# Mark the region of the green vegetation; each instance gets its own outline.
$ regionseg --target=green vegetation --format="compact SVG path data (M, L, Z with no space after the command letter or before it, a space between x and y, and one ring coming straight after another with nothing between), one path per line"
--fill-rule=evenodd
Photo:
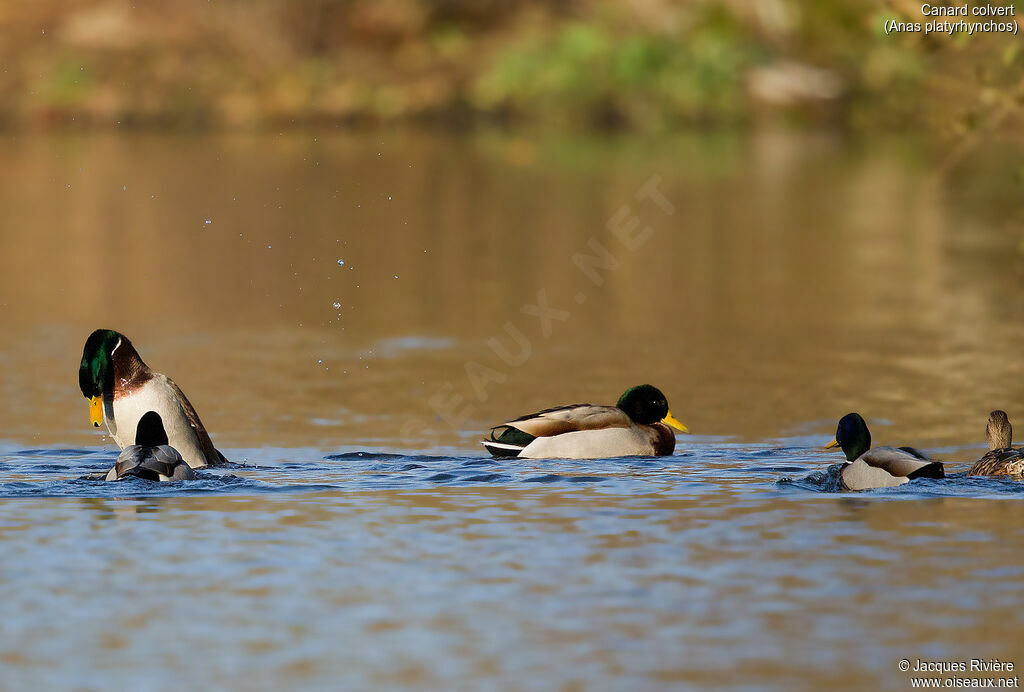
M723 31L713 28L695 33L692 39L681 43L672 37L635 32L618 37L607 27L574 21L558 26L551 36L530 36L505 47L472 85L472 101L483 113L503 109L522 117L541 117L600 125L661 125L670 120L737 122L747 114L742 78L745 71L757 63L759 51L742 40L735 31Z
M961 36L883 33L886 18L919 20L919 5L904 2L767 0L749 3L726 0L372 0L202 0L136 5L120 0L41 0L0 5L0 124L35 127L281 127L306 124L415 121L458 127L478 121L574 128L628 128L657 131L682 125L733 126L778 119L852 127L926 128L954 135L987 124L989 115L1019 102L1024 58L1017 38L1005 35Z

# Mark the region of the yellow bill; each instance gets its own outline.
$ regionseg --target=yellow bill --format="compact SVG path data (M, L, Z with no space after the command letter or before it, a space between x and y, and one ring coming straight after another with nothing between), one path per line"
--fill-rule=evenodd
M825 449L830 449L841 446L840 445L840 443L835 439L833 439L833 441L829 443L829 444L825 446Z
M686 426L672 415L670 411L666 416L661 422L666 424L684 433L688 433L690 432Z
M103 421L103 406L102 397L97 396L95 397L91 397L89 402L90 410L90 419L94 427L99 427Z

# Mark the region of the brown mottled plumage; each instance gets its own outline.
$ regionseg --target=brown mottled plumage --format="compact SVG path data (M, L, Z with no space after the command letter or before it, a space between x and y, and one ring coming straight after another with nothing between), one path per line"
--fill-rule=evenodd
M987 426L987 439L989 451L968 470L968 475L983 475L998 476L1005 475L1020 476L1024 475L1024 449L1011 447L1012 441L1012 427L1005 412L1000 410L991 411Z

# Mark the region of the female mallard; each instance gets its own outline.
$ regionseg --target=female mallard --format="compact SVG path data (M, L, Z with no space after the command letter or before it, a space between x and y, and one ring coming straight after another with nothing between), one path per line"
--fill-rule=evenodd
M490 438L481 442L494 457L591 459L627 456L664 456L672 454L675 447L675 436L669 426L684 432L689 432L685 426L671 415L665 396L651 384L629 388L620 398L615 407L581 404L552 408L518 418L492 428Z
M968 475L1012 475L1017 476L1024 475L1024 449L1011 447L1012 441L1012 427L1005 412L1000 410L991 411L987 425L987 439L989 451L968 470Z
M91 423L97 428L104 420L110 433L121 449L134 444L139 422L146 412L155 411L161 418L171 445L178 451L192 469L228 462L214 447L196 412L184 394L172 380L151 370L142 360L128 338L113 330L97 330L90 335L85 345L79 373L80 388L84 396L90 400Z
M177 451L168 444L168 438L159 415L153 411L149 411L139 420L135 437L136 444L126 446L117 459L114 467L107 474L105 480L110 481L131 477L136 477L154 481L168 481L191 480L196 478L196 474Z
M922 452L910 447L880 447L872 449L870 433L863 418L858 413L849 413L839 420L835 439L825 448L841 447L847 459L840 470L839 476L844 490L859 490L899 486L919 477L944 478L943 463L931 460Z

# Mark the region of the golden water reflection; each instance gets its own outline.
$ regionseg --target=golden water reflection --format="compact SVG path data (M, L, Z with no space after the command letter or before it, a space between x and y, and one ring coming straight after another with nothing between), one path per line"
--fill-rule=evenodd
M95 441L74 381L83 338L96 326L115 327L130 335L148 363L182 383L221 447L380 445L395 447L474 446L472 432L529 409L581 400L611 402L628 385L650 380L666 390L675 412L697 433L751 440L797 432L827 435L834 420L850 409L893 424L875 438L925 446L982 442L986 413L997 406L1024 416L1019 340L1024 307L1020 183L1012 176L1013 152L983 148L944 180L931 177L941 155L924 147L850 144L824 137L708 135L665 140L555 141L525 138L300 133L276 136L164 136L16 137L0 142L0 193L6 249L0 280L0 381L7 396L7 437L44 444L84 445ZM592 239L613 250L617 269L599 272L604 284L598 287L571 261ZM607 227L633 218L653 234L634 251L627 250ZM510 365L487 344L492 337L511 355L523 352L506 323L528 342L528 355ZM635 193L654 176L674 213ZM522 307L537 304L539 291L559 316L546 325ZM452 395L463 398L448 421L435 410Z

